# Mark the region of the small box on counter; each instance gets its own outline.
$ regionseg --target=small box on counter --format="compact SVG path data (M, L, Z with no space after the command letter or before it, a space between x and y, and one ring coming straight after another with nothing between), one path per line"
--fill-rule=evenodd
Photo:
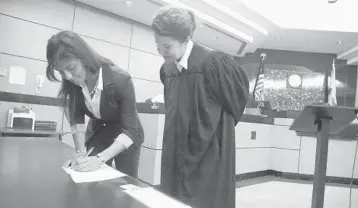
M51 121L35 121L35 130L41 130L56 131L57 127L57 122Z

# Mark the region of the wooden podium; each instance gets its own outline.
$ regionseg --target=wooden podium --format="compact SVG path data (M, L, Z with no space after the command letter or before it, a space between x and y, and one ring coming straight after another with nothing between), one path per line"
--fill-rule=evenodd
M337 135L357 117L358 109L354 108L338 106L331 106L324 104L316 104L314 105L307 105L303 110L298 118L294 120L293 124L291 125L290 130L293 130L297 132L312 133L316 133L317 139L315 165L311 208L323 208L325 191L326 173L327 166L328 142L330 134L335 134Z

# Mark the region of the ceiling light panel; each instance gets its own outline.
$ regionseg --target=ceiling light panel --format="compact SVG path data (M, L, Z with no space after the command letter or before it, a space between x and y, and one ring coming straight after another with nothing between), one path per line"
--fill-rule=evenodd
M205 13L200 11L199 10L188 5L186 1L180 2L182 1L174 0L161 0L164 2L171 5L176 6L193 11L197 17L204 20L208 23L216 27L220 28L233 35L245 41L246 42L252 43L254 42L254 38L250 35L235 28Z
M205 26L203 27L199 29L199 28L195 31L193 39L194 41L205 45L211 48L218 50L224 51L232 55L237 56L239 51L242 50L246 43L236 38L226 34L214 28L208 27L209 26Z
M215 0L199 0L220 11L229 16L235 19L253 29L265 35L266 36L268 36L268 30L260 25L236 12L228 7L222 4Z

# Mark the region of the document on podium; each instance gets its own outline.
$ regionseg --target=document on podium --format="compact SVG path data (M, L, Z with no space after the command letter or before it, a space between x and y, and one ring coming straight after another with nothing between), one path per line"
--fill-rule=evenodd
M107 165L105 165L99 169L95 170L96 171L84 172L76 171L69 167L65 168L66 167L63 167L64 171L70 175L72 179L75 183L82 183L100 181L108 180L116 178L118 178L126 176L127 175L114 169Z
M151 208L169 208L167 207L174 208L191 208L191 207L171 198L160 192L151 187L140 188L130 184L126 185L120 186L125 189L124 193L126 193L138 201Z

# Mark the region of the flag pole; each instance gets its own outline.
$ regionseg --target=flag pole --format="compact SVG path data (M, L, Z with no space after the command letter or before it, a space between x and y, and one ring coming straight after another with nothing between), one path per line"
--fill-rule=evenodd
M265 53L261 53L260 55L261 59L259 68L256 78L253 92L254 101L255 99L255 93L258 80L261 70L263 70L261 66L263 65L263 63L267 56Z

